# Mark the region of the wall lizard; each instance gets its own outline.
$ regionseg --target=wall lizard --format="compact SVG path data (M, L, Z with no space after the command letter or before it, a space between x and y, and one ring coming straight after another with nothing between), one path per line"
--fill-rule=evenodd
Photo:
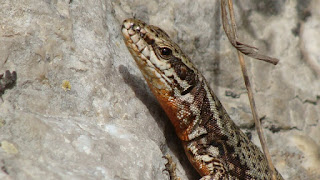
M143 75L149 87L166 113L172 123L179 138L182 142L186 155L193 166L199 173L202 177L201 180L212 179L210 180L227 179L231 180L244 179L256 179L271 180L271 173L264 155L257 146L252 143L248 138L231 119L217 97L209 87L204 77L197 69L190 60L181 50L177 44L173 42L165 32L156 26L149 25L137 19L128 19L123 22L122 31L124 37L124 41ZM276 176L279 180L284 178L277 172Z

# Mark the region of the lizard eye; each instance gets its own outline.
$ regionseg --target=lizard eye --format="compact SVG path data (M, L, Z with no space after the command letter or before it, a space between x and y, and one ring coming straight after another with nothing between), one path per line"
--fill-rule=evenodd
M160 48L160 51L161 55L166 56L168 56L172 54L172 50L168 48Z

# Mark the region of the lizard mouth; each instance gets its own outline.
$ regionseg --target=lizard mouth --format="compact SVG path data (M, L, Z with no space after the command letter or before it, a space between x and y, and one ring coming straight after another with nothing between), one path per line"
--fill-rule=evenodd
M161 89L171 89L170 84L167 80L168 80L163 73L154 63L158 60L156 56L152 46L155 45L155 41L150 32L149 26L143 22L139 20L135 19L127 19L123 21L122 29L122 33L124 37L124 40L129 50L145 78L149 80L146 82L152 82L152 88Z
M122 26L122 33L125 38L126 44L129 45L136 55L143 55L145 59L150 59L150 50L148 46L149 44L147 40L147 32L145 29L146 24L144 22L134 19L125 19ZM137 53L139 52L140 54Z

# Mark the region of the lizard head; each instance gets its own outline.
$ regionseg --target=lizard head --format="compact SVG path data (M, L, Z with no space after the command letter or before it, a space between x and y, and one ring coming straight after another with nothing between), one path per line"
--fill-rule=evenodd
M126 45L131 53L140 69L153 93L157 93L160 94L165 92L169 92L173 95L180 96L188 93L192 90L196 83L198 78L196 69L189 59L173 41L169 37L163 30L155 26L149 25L137 19L127 19L123 22L122 31Z

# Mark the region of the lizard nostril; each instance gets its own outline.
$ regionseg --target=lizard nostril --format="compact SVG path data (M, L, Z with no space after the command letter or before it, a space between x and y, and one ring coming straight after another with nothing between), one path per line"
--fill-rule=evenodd
M141 28L139 28L141 27L135 24L132 26L132 29L139 32Z

